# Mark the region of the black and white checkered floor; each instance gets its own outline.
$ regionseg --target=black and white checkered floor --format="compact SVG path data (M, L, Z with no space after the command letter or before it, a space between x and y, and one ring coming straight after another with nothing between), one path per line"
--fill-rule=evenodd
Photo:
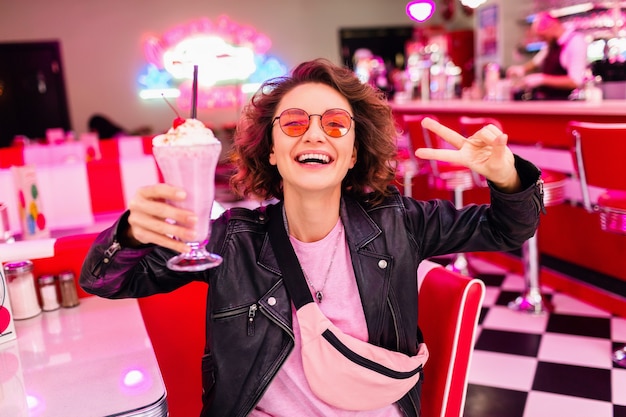
M626 370L613 364L611 358L612 351L626 343L626 319L616 317L602 310L564 294L542 287L542 293L545 300L553 305L553 311L538 315L511 310L506 305L521 294L524 288L523 276L509 273L498 267L477 259L471 259L474 274L486 283L486 294L479 322L478 334L470 370L464 417L626 417Z

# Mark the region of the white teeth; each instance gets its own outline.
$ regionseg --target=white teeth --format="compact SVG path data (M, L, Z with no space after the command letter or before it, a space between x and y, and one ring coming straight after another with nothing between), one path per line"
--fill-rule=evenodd
M299 156L298 159L299 162L315 162L322 163L326 164L330 162L330 159L328 155L312 153L308 153Z

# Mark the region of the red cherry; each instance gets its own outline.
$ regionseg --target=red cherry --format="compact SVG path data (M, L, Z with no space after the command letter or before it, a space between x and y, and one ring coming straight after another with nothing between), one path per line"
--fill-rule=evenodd
M185 119L184 119L180 117L176 117L173 122L173 127L176 128L181 125L185 123Z

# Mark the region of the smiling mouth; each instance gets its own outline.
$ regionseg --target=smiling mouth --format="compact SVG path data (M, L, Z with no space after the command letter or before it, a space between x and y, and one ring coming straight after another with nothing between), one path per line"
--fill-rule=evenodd
M321 165L329 164L331 161L329 156L324 154L307 153L302 155L298 156L297 161L304 164L323 164Z

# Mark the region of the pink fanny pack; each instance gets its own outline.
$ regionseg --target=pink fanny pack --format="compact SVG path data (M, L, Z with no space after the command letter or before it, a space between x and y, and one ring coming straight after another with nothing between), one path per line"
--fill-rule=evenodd
M282 222L276 220L277 216L270 216L270 241L282 272L285 285L296 308L296 314L301 332L302 356L305 375L311 389L318 398L331 405L341 409L360 411L377 409L391 404L402 398L419 380L422 369L429 356L425 343L420 344L416 356L410 356L362 341L344 333L325 317L311 296L301 268Z

